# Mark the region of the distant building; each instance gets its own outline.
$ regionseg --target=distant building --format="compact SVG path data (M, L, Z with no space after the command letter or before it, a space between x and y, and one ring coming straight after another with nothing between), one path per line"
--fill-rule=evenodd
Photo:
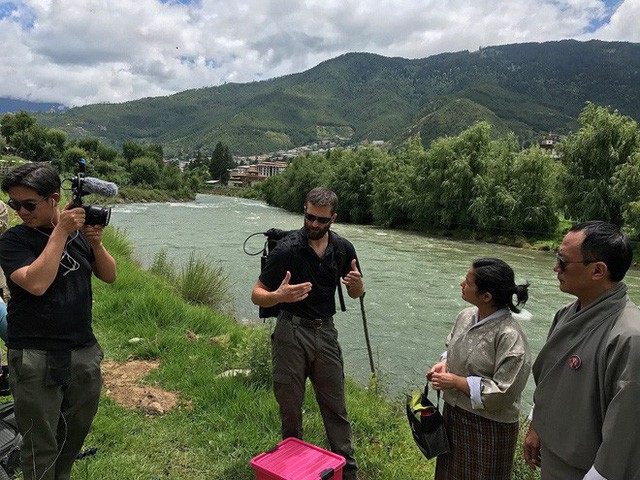
M540 148L549 152L554 159L559 159L559 155L556 149L557 145L561 142L561 136L557 134L549 133L545 134L539 144Z
M263 162L258 164L257 163L258 174L267 178L271 176L275 175L284 171L288 164L285 162Z
M252 186L261 181L284 171L288 164L285 162L270 162L261 162L255 165L243 166L233 169L229 171L230 175L228 185L238 187L247 187Z

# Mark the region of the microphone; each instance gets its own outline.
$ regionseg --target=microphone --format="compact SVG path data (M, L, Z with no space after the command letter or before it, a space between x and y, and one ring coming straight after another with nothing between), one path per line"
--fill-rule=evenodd
M118 186L114 183L102 180L97 178L91 177L82 177L82 194L98 194L107 197L113 197L117 195L118 191Z

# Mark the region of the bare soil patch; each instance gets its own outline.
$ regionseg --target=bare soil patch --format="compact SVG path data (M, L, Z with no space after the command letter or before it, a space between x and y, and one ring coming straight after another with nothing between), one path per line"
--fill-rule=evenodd
M142 360L130 360L123 364L110 360L102 362L102 369L104 380L104 387L107 395L124 408L131 409L139 408L149 415L161 415L172 409L185 404L189 407L191 403L181 401L178 394L155 386L142 384L141 379L160 366L160 362L156 360L152 361Z

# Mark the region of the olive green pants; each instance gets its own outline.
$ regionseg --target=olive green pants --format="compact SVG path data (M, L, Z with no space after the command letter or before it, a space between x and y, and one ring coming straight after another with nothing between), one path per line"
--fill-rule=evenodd
M96 343L92 346L71 351L70 378L67 386L46 386L47 370L47 352L42 350L9 350L8 355L10 385L14 398L15 414L19 430L23 438L20 455L24 480L69 480L73 463L82 446L97 411L102 383L100 366L103 356L100 346Z
M275 396L279 405L283 438L294 437L301 439L303 435L302 418L302 406L304 398L306 378L310 379L313 386L329 442L332 451L344 457L347 462L342 474L345 480L356 480L357 465L354 455L351 426L347 416L342 353L338 340L338 334L331 320L318 329L299 325L296 316L292 320L279 317L272 338L273 383Z

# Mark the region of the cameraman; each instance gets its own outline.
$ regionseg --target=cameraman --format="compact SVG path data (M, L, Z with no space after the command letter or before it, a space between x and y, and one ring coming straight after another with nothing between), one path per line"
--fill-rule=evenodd
M102 244L102 226L85 226L85 211L81 208L58 210L61 183L58 173L45 163L31 163L12 169L3 180L0 188L10 196L9 206L15 210L23 223L8 230L0 240L0 264L6 275L11 293L8 309L8 358L11 389L14 397L16 418L23 442L20 454L24 479L60 480L69 479L74 460L81 448L97 410L102 382L100 365L103 355L91 328L92 304L91 273L108 284L116 280L116 263Z

